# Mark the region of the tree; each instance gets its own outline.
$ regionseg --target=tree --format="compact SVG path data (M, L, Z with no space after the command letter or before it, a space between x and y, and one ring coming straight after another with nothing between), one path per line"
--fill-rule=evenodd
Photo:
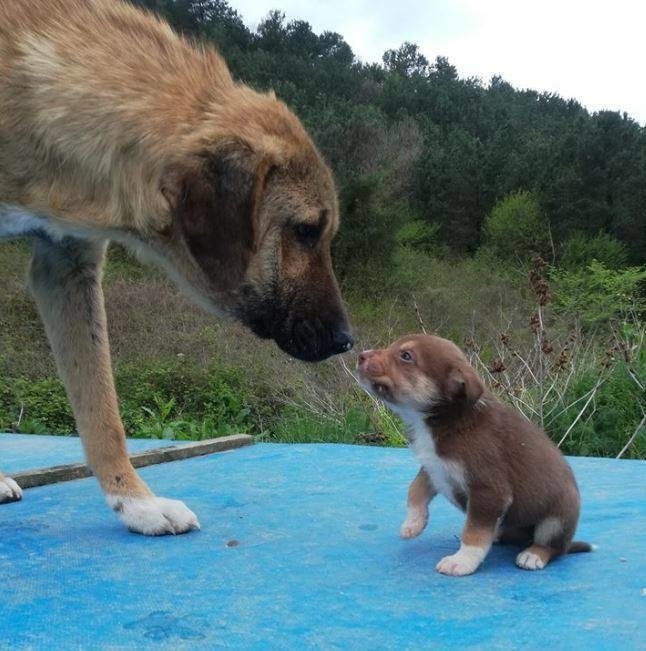
M424 55L420 52L418 45L406 42L396 50L391 49L386 51L383 56L383 62L385 67L388 72L400 74L406 77L412 77L413 75L426 76L428 73L428 61Z
M531 188L533 205L550 227L555 242L565 242L579 233L592 240L602 231L623 245L631 265L646 261L646 130L623 113L604 111L591 115L578 102L547 93L517 89L498 76L485 85L478 79L460 77L456 68L443 56L430 63L417 44L407 42L385 53L382 64L360 64L341 35L329 31L318 35L305 20L287 21L280 11L271 12L253 32L225 0L131 0L136 4L160 14L182 33L217 44L235 77L263 91L271 88L300 116L331 162L342 193L361 178L379 178L378 199L381 209L390 214L402 209L434 224L443 243L459 254L472 253L482 244L484 222L501 199ZM398 140L398 128L408 124Z
M486 246L493 250L502 260L520 260L525 263L534 255L548 255L550 243L549 225L542 213L537 200L530 192L520 191L509 195L495 205L493 209L486 219L484 226L484 239Z
M559 253L559 266L570 270L587 267L594 259L610 269L619 269L627 264L628 258L626 246L607 233L600 232L593 237L581 232L577 232L564 242Z

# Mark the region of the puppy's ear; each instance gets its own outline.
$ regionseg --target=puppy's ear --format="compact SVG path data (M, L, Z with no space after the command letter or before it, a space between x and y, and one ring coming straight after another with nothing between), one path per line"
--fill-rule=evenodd
M164 175L160 188L173 216L176 227L194 259L207 275L227 289L235 288L243 279L250 259L257 249L258 213L264 192L266 179L271 165L245 146L236 144L217 151L203 154L193 163L182 168L173 168Z
M453 370L450 375L448 381L447 392L452 401L463 402L469 404L475 404L482 394L484 390L484 386L482 381L472 367L467 365L463 365Z

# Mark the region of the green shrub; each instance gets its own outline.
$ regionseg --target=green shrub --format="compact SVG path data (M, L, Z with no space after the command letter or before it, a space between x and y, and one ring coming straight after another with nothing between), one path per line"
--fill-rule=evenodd
M121 411L127 434L134 437L144 437L190 439L253 431L257 425L258 415L263 408L245 383L244 376L239 370L214 365L206 369L197 368L185 359L171 362L153 364L143 369L130 365L124 365L117 370L116 381L121 401Z
M574 270L586 267L596 260L611 269L619 269L627 264L628 254L625 245L607 233L601 232L592 237L580 232L570 237L561 248L559 259L559 266L568 270Z
M378 270L391 267L392 255L395 248L395 234L406 217L406 210L396 204L385 204L382 195L382 187L384 180L376 173L355 178L345 184L340 194L342 218L339 235L334 241L334 256L336 269L343 275L352 274L355 283L360 284L369 275Z
M422 253L428 254L441 255L446 254L446 247L440 244L440 228L439 224L419 219L405 223L396 233L396 240L399 245Z
M120 408L127 436L153 438L199 439L228 434L257 430L259 419L267 416L268 404L261 389L254 393L244 382L243 375L239 370L216 367L202 369L184 361L153 364L144 368L126 365L117 369L115 377L121 401ZM0 378L0 430L16 429L26 433L70 434L75 431L74 419L61 381L55 377L32 381L21 378Z
M45 378L37 380L27 380L23 378L0 378L0 430L8 430L16 427L21 431L29 433L41 433L48 432L58 434L69 434L75 431L75 426L72 412L68 402L62 382L56 378Z
M607 377L597 391L593 400L574 427L570 431L561 448L565 454L589 456L616 456L634 433L646 409L646 396L629 373L629 365L624 361L618 361L608 373ZM598 368L591 366L579 373L569 387L564 399L564 404L569 404L592 391L598 381L600 373ZM559 442L584 406L585 401L580 401L559 415L547 430L555 441ZM623 456L627 458L646 458L646 428L642 428L631 446ZM638 358L632 361L632 371L643 380L646 376L646 352L641 348Z
M486 217L484 225L484 244L489 248L502 260L518 260L525 262L537 254L545 257L549 251L549 224L542 214L537 200L532 193L525 191L520 191L509 195L495 205L490 214Z
M646 308L646 299L644 295L644 285L646 281L646 267L630 267L616 270L606 267L603 263L593 260L587 267L571 271L555 269L550 276L555 297L555 308L578 319L587 328L606 323L616 319L622 319L630 314L641 314Z

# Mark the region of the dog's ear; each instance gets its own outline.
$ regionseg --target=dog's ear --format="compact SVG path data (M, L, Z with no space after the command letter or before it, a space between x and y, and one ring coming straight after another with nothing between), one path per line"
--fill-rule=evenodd
M447 391L448 395L452 401L460 402L464 402L468 404L475 404L482 394L484 390L484 386L482 381L472 367L465 364L453 370L450 374L448 380Z
M209 277L218 279L224 290L234 288L243 280L248 264L258 245L258 214L271 164L247 147L236 144L216 151L203 154L195 161L189 165L171 168L163 177L160 189L168 205L177 228L195 261Z

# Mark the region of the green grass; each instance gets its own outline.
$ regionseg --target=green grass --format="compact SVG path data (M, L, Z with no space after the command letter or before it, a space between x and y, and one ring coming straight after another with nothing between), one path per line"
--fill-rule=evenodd
M233 322L217 321L191 306L160 274L140 266L119 249L111 248L105 282L115 376L127 436L194 440L240 432L252 433L260 440L290 442L323 442L392 445L404 445L400 420L361 391L338 358L315 365L300 363L283 355L272 343L259 341ZM529 350L534 340L528 324L536 300L520 272L502 269L487 253L461 260L441 259L404 247L397 252L395 269L372 280L377 292L346 283L345 293L357 337L357 349L388 344L398 336L422 328L453 339L462 346L466 340L476 341L482 364L489 364L499 353L501 331L509 334L520 352ZM23 244L1 244L0 267L8 286L0 294L0 430L68 434L76 429L33 303L22 285L29 249ZM564 453L614 457L633 433L646 406L646 397L634 378L646 379L646 361L643 346L643 323L636 318L630 334L630 363L617 351L610 369L604 366L609 329L584 334L586 352L571 361L573 374L561 403L568 405L587 393L603 373L606 379L563 443ZM548 434L558 441L575 420L582 405L578 403L566 409L554 409L556 416L547 423ZM565 339L572 323L547 307L545 317L552 340ZM641 432L627 451L626 457L646 458L645 434ZM528 403L536 400L536 388L525 383L522 396ZM354 366L354 357L348 356L347 366Z

